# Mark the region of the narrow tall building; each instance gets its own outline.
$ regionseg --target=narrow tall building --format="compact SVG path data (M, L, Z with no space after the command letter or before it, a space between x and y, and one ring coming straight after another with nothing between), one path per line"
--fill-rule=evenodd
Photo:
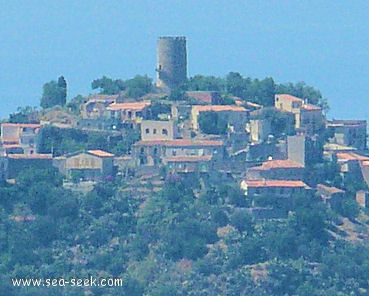
M156 86L162 88L171 90L179 87L186 82L187 76L187 63L186 42L186 38L181 36L174 37L159 37L157 47L157 81Z

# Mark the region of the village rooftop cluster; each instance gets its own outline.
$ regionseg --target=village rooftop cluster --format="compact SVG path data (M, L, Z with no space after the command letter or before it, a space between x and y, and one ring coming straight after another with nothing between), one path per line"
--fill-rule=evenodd
M86 182L104 182L110 178L128 178L128 171L132 173L129 178L145 178L160 187L163 179L160 175L164 170L168 174L206 176L220 180L236 180L245 196L265 196L269 198L261 204L256 199L248 209L255 218L284 218L293 207L292 198L296 193L316 194L325 203L335 203L344 197L345 189L336 184L316 184L310 174L322 173L324 164L335 163L342 179L351 178L365 182L369 187L369 157L367 153L367 122L363 120L327 120L319 106L309 104L308 98L303 99L287 94L276 94L273 111L285 115L290 119L287 123L287 134L273 135L273 119L262 115L265 110L264 106L233 97L234 105L220 105L221 93L214 91L186 91L184 100L174 101L167 100L167 94L185 79L187 74L186 45L184 37L160 37L158 43L157 88L155 93L135 100L121 94L109 95L96 94L88 96L80 105L80 114L78 118L60 120L54 118L35 124L1 123L1 147L0 170L2 179L13 182L20 171L26 168L47 168L56 167L65 177L66 185L78 171L79 184ZM98 148L55 156L51 150L49 154L40 154L38 149L39 137L43 128L49 125L64 129L79 129L88 132L107 131L117 135L131 129L140 131L140 139L132 145L129 153L118 156ZM217 118L226 124L226 133L221 135L209 134L202 131L199 118L205 113L217 114ZM151 107L158 102L170 105L170 111L159 115L160 120L152 120ZM360 206L367 207L369 192L358 191L356 197ZM271 206L277 198L284 204L283 211Z

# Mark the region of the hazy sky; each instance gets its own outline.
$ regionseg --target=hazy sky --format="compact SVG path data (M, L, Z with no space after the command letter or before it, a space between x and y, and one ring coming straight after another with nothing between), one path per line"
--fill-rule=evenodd
M0 118L6 117L19 106L38 105L44 83L64 75L68 84L68 99L72 98L78 94L92 94L91 81L104 75L114 78L128 79L138 74L145 74L155 78L156 50L157 36L182 35L187 37L188 65L189 77L198 74L224 76L231 71L236 71L247 77L258 78L273 77L276 82L292 82L303 81L319 89L328 100L331 107L329 118L348 118L369 119L368 97L369 99L369 1L241 1L191 0L181 1L167 0L105 1L0 0L0 93L1 99Z

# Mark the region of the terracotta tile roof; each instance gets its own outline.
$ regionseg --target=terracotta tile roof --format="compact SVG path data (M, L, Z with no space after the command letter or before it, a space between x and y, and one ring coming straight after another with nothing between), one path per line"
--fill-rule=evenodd
M323 191L325 193L332 194L339 193L343 193L346 192L342 190L335 187L332 187L321 184L318 184L317 187L318 191Z
M6 144L2 145L2 148L6 149L17 148L21 148L21 145L17 144Z
M3 138L2 141L4 143L19 143L20 138Z
M300 108L307 111L315 111L322 110L321 108L315 105L309 104L305 104Z
M135 110L139 111L150 105L152 103L146 102L134 102L130 103L116 103L112 104L107 107L107 110L115 111L120 110Z
M276 93L275 98L281 98L285 100L288 100L298 102L302 102L302 103L304 102L303 99L293 96L289 94L277 94Z
M304 182L297 180L298 181L286 180L244 180L243 182L249 187L286 187L305 188L309 188Z
M221 146L223 145L223 141L219 140L202 140L180 139L175 139L173 140L142 140L135 143L135 146L161 146L178 147L187 146L185 147L198 146Z
M31 124L15 123L2 123L1 126L4 127L11 127L28 128L39 128L43 125L39 124Z
M169 157L164 159L164 162L198 162L209 161L213 158L212 157L211 155L207 155L203 156L177 156Z
M200 101L207 103L211 103L212 101L213 94L217 93L216 92L208 91L186 91L186 95L191 98L193 98Z
M101 150L88 150L88 153L92 154L96 156L103 157L114 157L114 154Z
M7 157L11 159L52 159L52 154L8 154Z
M344 160L348 161L352 160L363 161L369 161L369 157L360 155L355 153L349 152L340 152L342 153L337 153L337 156L338 160Z
M241 112L245 112L248 110L244 108L244 107L228 105L208 105L204 106L193 106L193 109L198 111L199 112L205 112L210 111L217 112L226 111Z
M250 168L250 170L269 170L275 168L303 168L305 167L300 164L290 160L270 160L272 161L267 161L265 162L260 166Z

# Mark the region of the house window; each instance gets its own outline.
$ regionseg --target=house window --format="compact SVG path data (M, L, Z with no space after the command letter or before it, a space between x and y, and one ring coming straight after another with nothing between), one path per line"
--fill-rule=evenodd
M149 134L149 128L146 128L145 131L146 134Z
M168 135L168 130L166 129L162 129L162 134L164 135Z
M157 132L157 130L155 129L153 129L153 134L156 134Z

